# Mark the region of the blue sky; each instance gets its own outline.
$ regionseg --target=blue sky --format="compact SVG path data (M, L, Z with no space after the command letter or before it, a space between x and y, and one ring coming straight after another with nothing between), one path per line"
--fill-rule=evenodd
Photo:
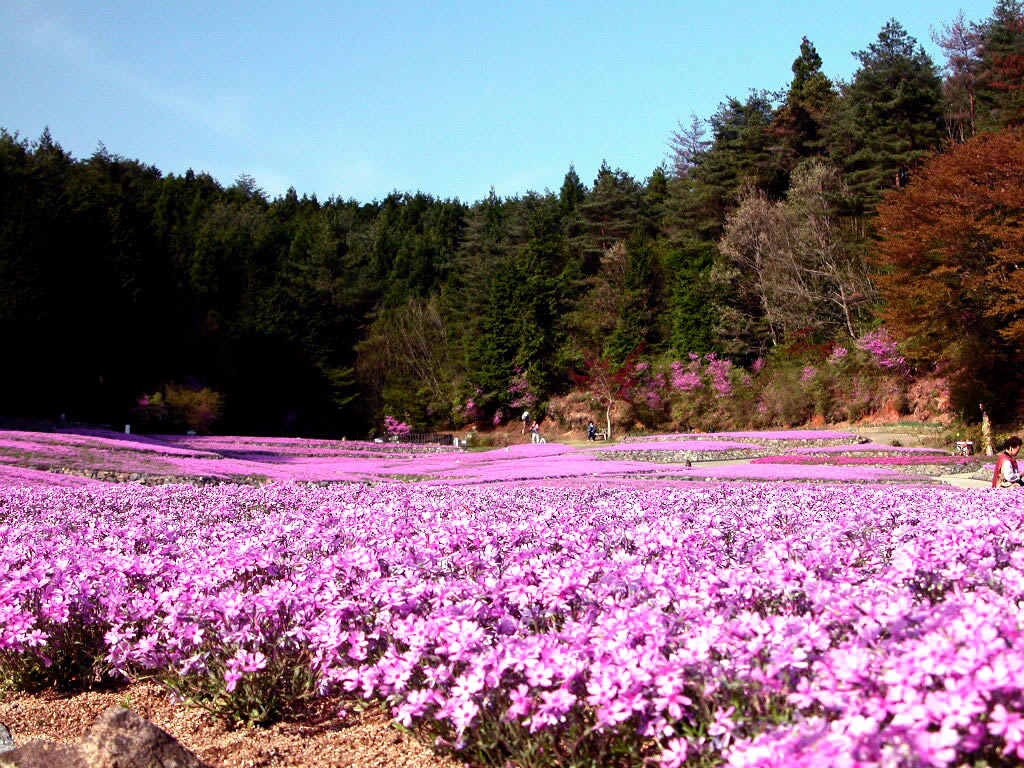
M472 202L486 196L491 185L501 197L559 187L570 162L588 184L604 159L643 180L666 156L669 135L691 112L707 118L727 95L744 97L750 88L784 88L804 34L815 43L829 77L849 78L858 65L850 52L866 48L889 18L897 18L940 64L930 31L962 10L970 21L988 17L994 0L946 6L921 0L861 0L857 3L783 2L559 2L480 0L469 2L287 2L183 0L161 3L130 1L0 0L0 126L34 140L48 124L55 139L77 157L88 157L102 141L111 152L153 164L166 173L205 169L227 185L246 172L273 197L293 186L301 193L371 201L399 189Z

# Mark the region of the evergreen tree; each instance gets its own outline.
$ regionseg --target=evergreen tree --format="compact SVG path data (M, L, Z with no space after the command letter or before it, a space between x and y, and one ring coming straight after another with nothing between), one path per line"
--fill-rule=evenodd
M933 32L933 40L944 52L946 60L943 90L945 101L945 119L948 136L954 141L963 142L976 134L978 129L978 98L981 85L982 62L980 49L983 38L977 25L966 22L962 10L950 24L942 24L941 31Z
M575 169L574 165L571 164L564 178L559 194L559 200L563 213L567 215L577 210L584 201L586 194L586 188L582 183Z
M584 270L584 231L581 208L586 199L587 189L582 183L573 165L569 166L559 193L559 202L562 214L562 230L567 242L569 258L576 265L576 269L582 274Z
M666 258L666 279L668 294L666 300L669 346L679 357L688 353L704 354L716 350L713 330L718 324L714 309L714 294L710 278L710 272L714 257L714 246L691 236L677 241L670 246Z
M631 175L620 169L613 170L606 162L602 162L591 191L580 208L583 222L583 244L582 249L583 267L585 274L592 274L597 267L602 253L617 241L625 240L636 228L639 222L641 189Z
M670 161L673 175L678 178L685 178L698 165L704 154L711 145L711 141L707 140L707 122L695 114L691 114L690 123L686 125L680 122L670 138Z
M923 49L896 20L890 20L880 31L877 41L854 55L862 63L844 94L840 117L830 131L832 157L843 168L855 200L862 210L873 208L879 202L883 190L906 184L914 166L939 148L944 134L942 112L942 85L935 66Z
M774 196L780 195L785 188L785 175L771 151L772 138L769 129L775 116L770 93L753 90L745 102L731 97L720 105L710 121L713 141L709 149L699 156L699 161L677 189L678 194L671 216L671 226L690 231L709 241L717 240L728 212L735 204L737 197L744 185L752 185Z
M494 410L506 404L509 382L514 374L520 346L519 330L522 322L523 275L516 262L507 261L498 265L490 277L486 302L483 306L477 332L470 340L469 361L472 380L481 393L477 401L483 408Z
M644 194L641 200L640 227L646 236L652 238L656 237L662 227L669 195L669 180L664 165L659 165L652 173L644 186Z
M508 262L511 249L509 215L506 205L491 188L487 197L473 205L467 213L463 237L455 254L452 267L441 295L441 302L445 315L453 317L451 342L456 359L461 360L466 370L472 370L481 334L481 327L492 292L493 274Z
M657 310L658 278L655 256L650 243L639 233L629 238L626 243L625 279L619 298L616 324L608 340L605 353L612 361L621 362L631 353L655 342L654 331L656 326L654 321Z
M777 138L781 164L788 171L802 158L822 154L826 151L825 126L835 107L838 95L832 83L821 70L822 61L813 44L805 36L801 42L799 56L792 65L793 77L784 101L775 116L771 129Z
M980 51L981 63L979 99L983 128L1014 126L1024 123L1024 3L1020 0L998 0L990 18L983 22L976 30L981 40Z

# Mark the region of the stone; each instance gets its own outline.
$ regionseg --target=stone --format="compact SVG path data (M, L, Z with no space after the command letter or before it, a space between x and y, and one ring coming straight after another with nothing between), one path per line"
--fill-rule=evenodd
M100 715L83 738L79 747L90 768L204 768L205 764L163 730L131 711L120 707L110 707Z
M0 766L14 768L92 768L81 751L77 746L40 741L32 741L13 750L0 754Z
M0 723L0 753L6 752L15 749L16 746L8 728L4 724Z
M77 746L40 741L33 741L9 751L0 753L0 768L208 768L203 762L164 731L133 712L119 707L110 707L100 715Z

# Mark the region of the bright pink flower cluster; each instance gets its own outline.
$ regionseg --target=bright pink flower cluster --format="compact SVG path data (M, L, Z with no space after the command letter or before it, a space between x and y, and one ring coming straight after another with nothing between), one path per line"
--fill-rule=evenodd
M400 437L411 434L412 428L409 424L402 422L389 415L384 418L385 429L387 434Z
M673 362L671 368L671 384L677 390L685 392L689 392L694 390L701 386L702 382L699 367L699 358L692 360L687 364L680 361Z
M827 359L827 362L832 365L836 365L842 362L848 355L849 351L845 346L836 345L832 350Z
M875 361L881 367L902 373L909 373L909 367L905 359L899 352L899 347L891 338L885 328L879 328L860 338L857 342L858 348L868 353Z
M560 729L579 726L583 751L611 736L668 765L725 763L731 766L848 766L1010 764L1024 757L1024 623L1018 603L1024 591L1024 507L1019 494L919 488L759 485L603 490L570 484L545 489L357 486L322 489L294 486L148 489L122 486L63 490L0 489L0 664L56 664L75 649L96 649L99 668L125 674L156 673L185 687L191 679L217 682L219 696L233 698L275 669L312 675L320 692L339 690L388 702L400 723L442 732L456 745L471 746L476 734L511 727L524 744Z

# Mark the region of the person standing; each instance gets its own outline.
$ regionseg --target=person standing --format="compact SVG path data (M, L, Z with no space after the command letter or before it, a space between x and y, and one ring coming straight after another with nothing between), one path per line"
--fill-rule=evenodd
M597 430L594 423L591 419L588 424L586 429L589 441L596 441Z
M1016 458L1024 441L1018 436L1012 436L1007 442L1006 448L998 455L992 482L992 488L1001 487L1006 488L1016 485L1024 485L1024 480L1020 475Z

